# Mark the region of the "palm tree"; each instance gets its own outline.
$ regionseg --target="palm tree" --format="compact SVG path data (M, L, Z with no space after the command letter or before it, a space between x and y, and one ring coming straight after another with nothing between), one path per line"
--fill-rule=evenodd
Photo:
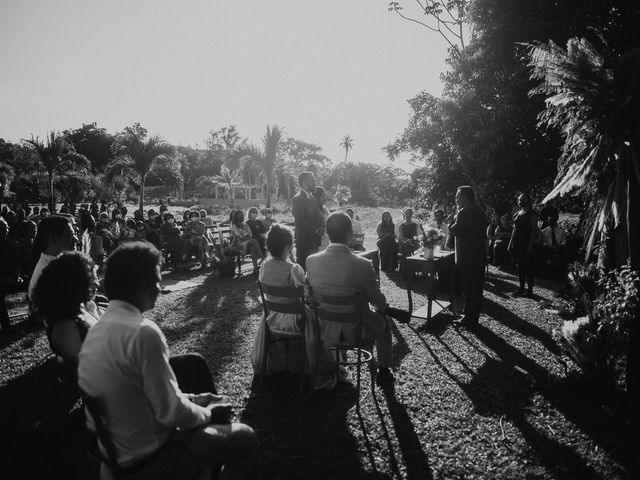
M342 140L339 145L345 149L345 165L347 161L347 157L349 150L353 148L353 140L350 135L346 135Z
M76 152L74 146L59 132L51 131L46 138L46 142L41 141L38 137L24 140L36 153L40 162L45 168L47 172L49 184L49 207L51 212L55 212L55 199L54 186L56 177L60 178L73 172L81 174L86 172L90 164L89 160L84 156Z
M9 191L9 187L11 183L15 178L15 171L12 166L4 162L0 162L0 205L4 197Z
M266 206L270 207L273 187L276 187L276 197L280 196L286 192L280 190L281 186L289 184L286 179L292 175L284 165L284 161L279 155L279 146L282 139L283 130L275 124L271 127L267 126L265 135L263 139L263 149L251 144L244 144L236 148L229 159L238 158L239 174L252 167L257 167L259 172L258 176L258 180L263 180L266 185L267 193Z
M151 137L145 141L137 135L131 133L121 136L117 141L116 150L118 156L107 166L107 178L113 178L119 176L128 178L139 185L140 198L139 203L139 210L143 212L144 202L144 191L147 178L155 169L161 167L176 177L180 176L179 169L179 162L173 157L174 147L157 135ZM166 164L176 163L175 168L167 169ZM160 165L160 159L166 160Z
M530 64L534 67L533 78L542 80L541 84L531 92L547 95L547 108L540 116L541 123L558 128L564 136L564 146L559 162L559 172L555 188L548 194L544 201L576 190L585 192L592 197L589 213L594 222L587 249L590 253L597 234L613 224L616 238L614 264L620 266L628 261L636 271L640 265L640 49L636 49L616 58L608 58L584 39L573 38L569 41L565 50L553 43L532 46ZM632 397L637 397L640 390L640 327L634 322L629 335L627 355L627 390Z

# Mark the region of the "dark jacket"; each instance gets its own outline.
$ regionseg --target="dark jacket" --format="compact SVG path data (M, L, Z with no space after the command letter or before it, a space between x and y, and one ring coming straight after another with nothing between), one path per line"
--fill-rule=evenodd
M450 234L455 237L455 259L458 266L463 268L484 266L486 262L486 229L488 222L484 213L476 204L460 209L453 222L449 226Z
M292 198L292 213L295 220L295 238L298 245L306 245L316 247L320 244L320 236L318 235L317 228L322 225L321 212L318 204L314 197L308 194L301 188L298 193Z

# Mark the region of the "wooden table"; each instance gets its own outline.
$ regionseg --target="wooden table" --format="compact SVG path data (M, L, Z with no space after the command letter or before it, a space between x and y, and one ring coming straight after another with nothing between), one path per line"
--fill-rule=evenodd
M453 313L453 303L455 272L454 252L446 250L435 250L433 260L427 260L420 254L407 257L404 261L404 271L406 276L409 307L413 317L429 320L448 308ZM427 304L413 312L412 283L416 273L422 273L426 274L428 284L427 291ZM449 301L435 299L436 285L438 278L438 266L451 262L452 268L450 278Z

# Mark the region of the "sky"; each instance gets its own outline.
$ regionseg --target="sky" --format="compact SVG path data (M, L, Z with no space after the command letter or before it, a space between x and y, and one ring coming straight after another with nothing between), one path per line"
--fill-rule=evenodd
M114 133L136 122L174 144L203 146L209 131L234 123L242 136L259 145L268 125L279 124L287 135L322 146L324 153L335 162L344 161L344 150L338 145L345 134L354 138L348 161L389 164L381 149L403 131L410 115L407 100L423 90L441 95L440 73L445 70L446 44L436 35L387 11L388 0L108 0L4 0L0 1L0 137L12 141L43 135L50 130L74 129L92 121ZM411 170L405 157L394 165Z

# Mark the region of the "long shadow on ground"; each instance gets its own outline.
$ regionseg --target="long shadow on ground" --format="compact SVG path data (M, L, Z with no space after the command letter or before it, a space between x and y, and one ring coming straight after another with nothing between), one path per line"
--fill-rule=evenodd
M636 448L639 440L638 429L631 424L629 417L633 407L625 402L601 402L602 398L582 385L570 385L566 381L550 376L548 371L488 328L481 325L469 333L457 332L471 346L477 341L498 355L500 363L488 357L472 382L462 387L474 402L479 413L484 411L489 414L504 415L512 421L541 460L549 469L562 478L600 478L575 450L548 437L527 422L524 413L529 398L536 392L540 394L567 419L576 425L598 445L612 455L627 471L622 473L636 479L640 471ZM528 378L519 374L513 367L521 367L529 374ZM621 442L622 437L628 441Z
M240 420L253 426L259 436L258 461L260 478L277 480L284 479L386 479L390 477L376 471L368 472L363 469L361 458L364 452L360 452L355 438L349 429L347 419L348 413L354 406L357 399L357 392L351 384L339 384L334 391L315 391L311 398L301 398L298 392L298 379L296 375L279 374L264 378L263 384L257 387L250 397ZM364 423L360 418L360 424L367 445L367 432Z

